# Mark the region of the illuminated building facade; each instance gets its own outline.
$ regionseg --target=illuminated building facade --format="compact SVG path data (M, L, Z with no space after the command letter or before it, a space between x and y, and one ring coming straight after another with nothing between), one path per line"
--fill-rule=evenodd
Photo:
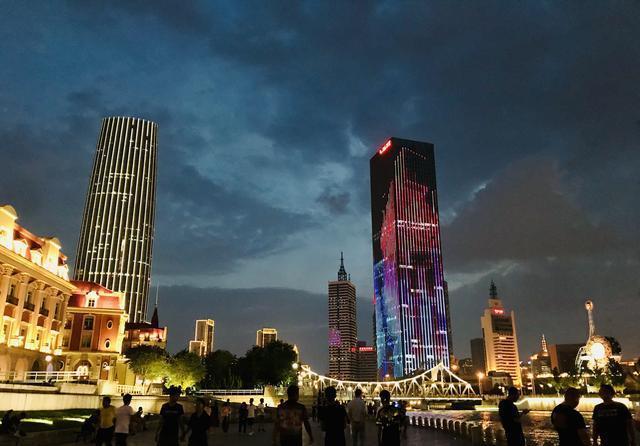
M374 295L376 315L376 343L380 378L405 376L417 370L429 369L442 362L448 368L450 364L450 350L448 306L442 261L434 153L434 146L429 143L390 138L370 160L372 220Z
M215 322L209 318L205 320L196 320L194 341L192 339L189 344L189 352L195 353L203 357L214 351L214 334Z
M541 348L539 352L531 356L531 371L535 377L547 377L552 376L551 358L550 357L546 339L543 333L541 340Z
M157 155L157 124L146 120L127 117L109 117L103 119L87 194L77 252L74 275L76 280L96 282L111 290L124 293L126 297L126 307L132 322L144 321L147 313L147 300L149 291L155 216Z
M60 370L62 366L60 359L62 338L61 333L64 316L69 299L75 288L68 278L68 269L65 256L61 251L61 242L56 238L43 238L32 233L17 223L18 216L14 208L8 205L0 206L0 312L2 319L0 330L0 373L14 373L19 380L28 371Z
M344 380L356 380L357 370L356 358L357 336L356 305L356 289L345 269L343 256L341 252L341 261L338 273L337 281L329 281L328 286L328 317L329 339L329 377Z
M113 292L96 283L77 281L73 281L76 290L69 299L65 320L62 345L66 370L80 372L89 379L113 380L116 367L122 348L126 322L128 318L128 313L125 306L125 296L121 293Z
M168 328L159 326L158 307L156 305L150 322L138 322L126 323L125 328L125 335L122 352L124 353L130 348L141 346L151 346L160 348L166 350L167 342L167 336Z
M270 343L278 340L278 331L274 328L270 328L264 327L256 331L256 345L259 347L264 347Z
M490 288L489 308L485 309L484 314L481 318L481 323L485 349L485 365L489 376L503 376L506 372L510 377L513 385L520 387L522 383L514 312L508 313L503 306L497 292L497 288L492 280Z
M356 365L356 381L368 381L370 382L377 381L378 377L377 356L375 347L367 345L366 341L358 341L356 347L354 348L356 355L355 361Z

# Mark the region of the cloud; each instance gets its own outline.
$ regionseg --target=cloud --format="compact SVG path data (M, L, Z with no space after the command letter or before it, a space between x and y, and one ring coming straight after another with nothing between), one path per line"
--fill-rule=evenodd
M325 207L331 214L336 215L344 214L348 211L348 207L350 203L350 195L348 192L333 190L327 186L316 199L316 202Z

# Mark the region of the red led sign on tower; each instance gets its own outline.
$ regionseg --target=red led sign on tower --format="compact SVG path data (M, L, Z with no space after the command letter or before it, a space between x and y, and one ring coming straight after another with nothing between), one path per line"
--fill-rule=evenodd
M391 146L392 142L390 138L378 151L379 154L381 155L387 151Z

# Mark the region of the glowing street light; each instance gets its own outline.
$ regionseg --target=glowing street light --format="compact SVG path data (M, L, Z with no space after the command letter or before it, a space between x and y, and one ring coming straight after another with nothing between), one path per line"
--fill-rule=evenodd
M299 366L300 365L296 362L292 363L292 369L294 370L298 370Z
M478 383L479 393L481 397L482 395L482 380L484 377L484 373L480 372L479 371L476 375L478 379Z

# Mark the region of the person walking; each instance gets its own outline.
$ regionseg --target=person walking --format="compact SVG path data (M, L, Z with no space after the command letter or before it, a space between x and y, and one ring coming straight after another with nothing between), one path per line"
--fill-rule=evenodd
M310 440L310 444L313 444L313 435L305 406L299 403L299 389L297 385L290 385L287 389L288 400L280 404L277 409L273 433L273 445L288 446L302 446L302 426L306 431Z
M242 402L239 409L238 416L239 420L238 425L238 432L241 433L246 433L247 431L247 424L248 410L246 402Z
M223 404L221 412L222 416L222 429L225 434L228 432L229 428L231 412L231 408L230 401L228 398L227 401Z
M379 395L382 406L378 411L376 415L376 424L378 427L378 446L399 446L401 441L401 437L406 438L406 432L407 426L406 415L403 409L395 406L391 404L391 396L390 392L386 390L382 390Z
M111 446L114 433L116 415L116 411L115 407L111 405L111 397L105 396L102 401L102 407L100 410L99 423L95 442L96 446L103 446L101 445Z
M257 427L257 431L260 432L265 432L264 425L265 413L265 409L264 398L261 398L256 410Z
M208 440L207 435L208 431L211 426L211 418L204 409L205 409L205 403L203 399L199 398L196 402L195 411L190 417L185 431L181 438L184 439L190 432L191 434L188 441L188 446L208 446Z
M348 422L347 414L345 408L336 399L336 388L331 386L326 388L324 392L327 403L320 412L320 416L322 429L325 433L325 446L345 446L345 438L344 431Z
M603 384L599 390L599 395L603 402L595 406L593 413L593 446L612 446L635 446L636 442L635 435L635 428L630 410L624 404L614 401L615 391L611 385Z
M178 403L181 392L180 388L174 387L169 388L169 401L163 404L160 411L160 423L156 435L157 446L179 446L180 434L184 429L184 425L183 420L184 410L182 405Z
M132 399L132 395L126 393L123 397L123 405L116 409L115 414L116 414L115 431L115 446L126 446L129 433L132 417L135 413L134 409L130 406Z
M570 387L565 392L564 397L564 401L553 409L551 416L551 420L552 424L558 433L559 441L559 446L590 446L590 442L589 437L584 419L580 413L575 410L579 403L581 395L578 389Z
M249 432L249 435L254 435L254 425L256 414L256 407L254 404L254 399L250 398L249 404L247 408L247 424Z
M530 412L526 409L520 412L515 404L520 399L520 390L514 387L509 387L507 397L499 403L499 417L506 436L508 446L525 446L525 440L521 422L523 416Z
M362 396L363 394L362 389L358 388L355 391L355 397L347 405L347 413L350 423L352 442L353 446L364 446L365 424L367 413L367 406Z

